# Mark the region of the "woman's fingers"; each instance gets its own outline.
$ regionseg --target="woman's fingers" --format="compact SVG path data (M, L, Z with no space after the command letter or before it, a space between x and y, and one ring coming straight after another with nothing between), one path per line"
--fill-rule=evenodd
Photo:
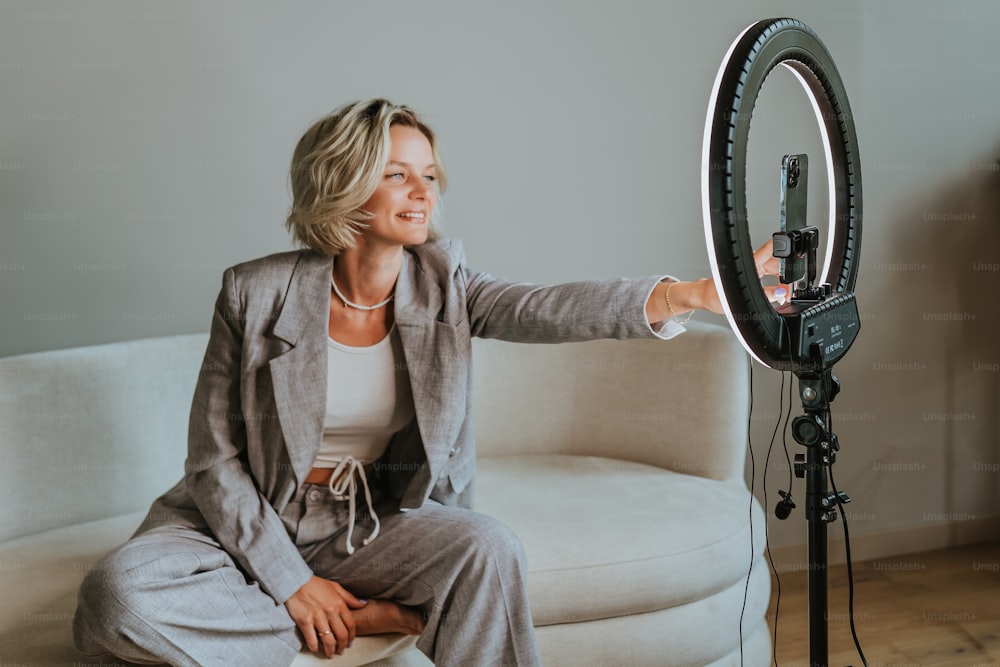
M789 291L787 286L779 285L773 286L764 286L764 290L770 302L781 306L789 300Z
M310 651L315 653L319 650L320 642L317 631L316 630L312 623L295 621Z
M780 259L773 256L773 240L769 240L754 252L754 257L758 275L762 277L766 275L777 275L780 271Z
M338 614L338 620L344 625L346 636L346 645L350 645L353 641L356 635L356 621L349 605L342 611L344 612Z
M334 582L339 588L341 597L350 609L359 609L364 608L367 604L367 600L363 600L358 598L335 582Z
M780 258L773 257L773 240L769 240L753 252L759 278L769 275L780 276ZM787 284L779 284L771 286L764 286L764 290L771 302L781 305L790 300L792 291L791 286Z
M331 614L329 621L329 629L320 632L320 637L327 657L331 657L335 654L340 655L348 646L353 640L353 632L349 632L347 627L341 615L337 614Z
M322 630L317 628L314 632L322 646L323 650L327 657L332 657L334 654L339 653L337 650L338 641L332 629L326 628L328 629Z

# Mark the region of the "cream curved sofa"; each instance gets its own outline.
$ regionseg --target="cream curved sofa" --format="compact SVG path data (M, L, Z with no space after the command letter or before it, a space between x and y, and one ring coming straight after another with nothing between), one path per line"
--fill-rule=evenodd
M534 346L476 340L477 509L506 521L522 539L528 556L530 602L544 663L549 666L740 665L769 665L770 643L765 618L770 582L763 559L763 514L743 482L748 387L745 356L727 329L693 323L685 334L670 341L610 341ZM76 653L70 629L78 584L101 555L128 537L153 499L180 478L185 451L186 418L208 335L197 333L0 358L0 411L4 460L0 481L0 663L24 665L95 665L108 663ZM430 665L406 636L361 637L345 655L330 662L302 652L294 665Z

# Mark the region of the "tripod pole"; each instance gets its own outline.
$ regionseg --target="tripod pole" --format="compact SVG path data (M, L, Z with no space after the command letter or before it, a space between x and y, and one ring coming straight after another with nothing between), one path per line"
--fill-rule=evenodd
M806 455L807 514L808 528L808 588L810 667L826 667L828 663L828 627L827 622L828 602L827 571L828 560L827 539L827 512L822 506L823 500L828 497L827 487L826 464L822 461L826 457L825 444L823 448L818 444L808 448Z
M796 454L796 475L806 479L808 538L808 587L810 667L828 667L828 644L827 525L837 519L837 503L850 501L845 494L831 494L828 488L828 467L834 461L839 444L835 435L829 431L830 417L829 404L839 392L840 382L828 367L820 371L796 371L799 381L799 389L805 413L793 421L793 435L796 441L806 447L806 455Z

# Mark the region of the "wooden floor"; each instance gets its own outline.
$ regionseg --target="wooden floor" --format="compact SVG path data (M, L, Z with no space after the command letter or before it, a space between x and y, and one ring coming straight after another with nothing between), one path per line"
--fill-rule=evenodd
M923 553L890 559L855 563L855 624L869 667L909 667L926 666L973 667L1000 666L1000 543ZM806 572L780 572L781 593L776 656L779 667L804 667L809 664L807 584ZM829 667L859 667L863 664L854 647L849 627L846 564L830 567L828 574L829 608ZM772 596L768 620L773 631L777 588L772 574Z

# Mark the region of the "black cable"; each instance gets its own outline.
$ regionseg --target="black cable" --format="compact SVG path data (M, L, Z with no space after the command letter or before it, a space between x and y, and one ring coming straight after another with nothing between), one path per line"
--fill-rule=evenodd
M786 374L781 372L781 386L779 390L779 408L774 430L772 434L765 465L764 480L764 497L765 507L769 506L767 502L767 483L766 478L769 471L769 460L772 452L778 429L782 422L782 415L785 415L785 428L787 432L787 426L791 411L791 393L792 384L789 377L789 402L786 409L784 402ZM775 578L776 590L775 615L774 626L772 632L772 657L775 667L778 667L776 650L778 634L778 622L780 610L781 589L780 578L770 547L767 519L765 525L766 549L771 571ZM790 466L789 489L789 497L791 496L792 486L791 468ZM787 442L784 442L786 458L791 464L788 458Z
M769 462L778 428L782 421L782 416L784 412L784 422L782 436L783 447L789 472L788 493L790 498L792 493L793 481L793 469L787 441L788 426L792 409L792 398L793 382L788 377L788 403L786 408L784 404L786 373L781 371L781 386L779 390L779 408L774 430L769 445L765 465L763 484L764 488L763 492L765 509L765 535L766 551L771 571L775 580L775 606L774 625L772 631L772 662L778 667L777 654L777 646L781 591L780 575L774 562L769 540L768 522L767 475L769 471ZM779 338L786 333L783 325L779 330Z
M788 427L792 410L792 403L793 383L789 377L788 394L788 404L783 427L782 441L788 469L788 478L789 494L791 494L793 485L793 467L791 457L789 453L787 437L788 433Z
M860 644L855 625L854 602L854 583L851 552L847 519L840 496L833 477L833 459L831 455L827 468L830 483L837 501L837 505L843 525L844 531L849 593L849 612L850 626L853 640L864 667L869 667ZM827 432L832 433L832 418L827 410Z
M755 460L752 445L751 429L753 404L753 360L748 357L749 387L749 400L747 424L747 446L751 462L751 473L749 509L750 543L750 565L747 576L739 622L740 660L740 667L744 666L743 621L747 603L750 581L754 560L753 517L753 494L755 483Z

